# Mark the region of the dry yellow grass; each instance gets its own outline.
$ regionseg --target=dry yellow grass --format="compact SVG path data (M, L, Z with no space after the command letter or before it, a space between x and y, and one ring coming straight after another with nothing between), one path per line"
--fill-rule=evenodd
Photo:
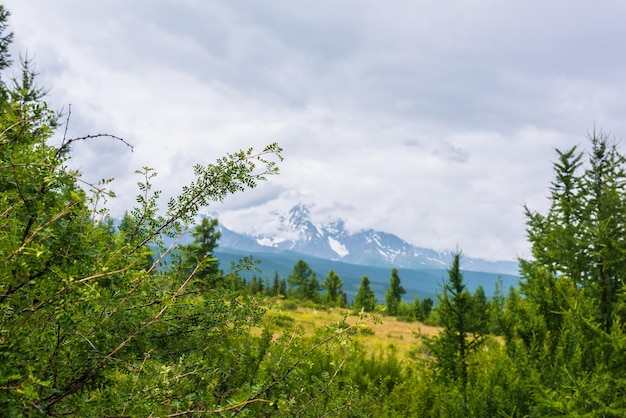
M380 316L381 323L375 323L371 320L366 323L366 332L358 332L353 338L359 342L370 352L374 352L393 348L400 357L404 357L410 350L420 346L419 335L429 336L436 335L441 329L417 322L398 321L395 317ZM295 307L288 304L279 303L268 313L288 325L300 326L307 335L312 335L316 329L344 320L349 326L359 322L359 316L350 310L337 308L322 309L300 306ZM284 310L283 306L290 308Z

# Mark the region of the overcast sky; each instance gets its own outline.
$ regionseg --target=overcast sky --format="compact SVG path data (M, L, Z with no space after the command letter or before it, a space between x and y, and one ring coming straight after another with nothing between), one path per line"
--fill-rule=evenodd
M269 211L284 211L299 202L312 204L315 219L345 218L351 228L370 227L395 234L416 245L441 250L461 248L465 254L490 259L510 259L528 255L522 204L544 211L556 148L587 145L586 136L595 127L610 133L620 142L626 133L626 2L573 0L530 1L472 0L441 2L412 0L222 1L180 0L7 0L11 29L15 34L14 55L27 53L34 58L42 85L50 88L49 103L56 109L71 109L69 136L103 133L119 135L134 145L134 153L114 140L75 144L73 162L89 181L115 177L112 187L120 196L109 204L114 215L131 207L137 192L135 170L148 165L158 170L157 185L169 197L192 178L192 165L212 162L228 152L278 141L285 151L280 174L254 191L240 194L208 209L220 212L220 221L236 231L263 230Z

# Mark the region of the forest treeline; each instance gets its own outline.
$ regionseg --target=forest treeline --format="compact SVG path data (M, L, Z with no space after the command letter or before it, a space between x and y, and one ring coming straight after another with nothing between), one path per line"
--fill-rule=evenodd
M255 272L248 280L236 273L230 275L225 279L226 286L239 291L279 298L292 302L289 306L300 305L306 306L348 308L358 312L372 312L376 311L408 321L419 321L427 323L437 323L429 319L434 303L430 297L420 300L419 295L414 298L410 305L402 300L402 295L406 293L401 284L401 280L397 269L393 268L390 273L389 286L385 294L385 300L379 302L370 286L370 281L367 275L363 276L353 301L349 302L346 294L343 290L343 282L338 274L332 268L321 283L318 279L316 271L311 268L305 260L300 259L295 264L291 273L286 277L281 277L276 270L271 280L268 275L261 279ZM478 286L474 294L477 304L486 307L488 302L482 286ZM213 219L211 223L214 229L211 233L219 236L219 231L216 230L217 220ZM216 245L204 254L212 254L219 243L216 239ZM209 220L202 220L203 224L208 225Z
M553 180L549 186L550 207L545 214L525 208L532 258L520 261L520 286L500 291L489 301L480 292L468 293L459 266L460 253L454 254L436 305L425 301L402 302L403 289L397 271L392 270L385 301L376 301L365 276L358 293L349 307L338 276L329 271L321 283L303 260L295 265L292 275L270 283L238 280L238 272L259 267L250 257L225 268L211 255L219 240L214 221L202 220L192 229L193 243L177 246L177 238L193 227L203 207L249 189L277 174L282 151L278 145L232 152L209 164L194 166L195 179L182 187L179 195L162 204L155 184L157 173L148 167L139 170L136 204L118 224L109 217L105 201L114 197L107 181L94 183L68 167L73 145L88 146L94 138L127 144L125 140L105 133L68 138L63 132L68 117L55 111L45 102L45 90L38 86L31 61L27 57L14 65L8 52L13 37L8 28L8 11L0 6L0 71L19 75L0 81L0 411L2 416L171 417L229 416L466 417L626 416L626 337L624 333L624 277L626 270L626 163L615 141L601 132L591 132L586 149L557 150ZM442 331L433 337L417 336L410 354L401 358L392 350L367 350L353 337L371 321L385 320L385 315L438 323ZM269 315L277 299L344 308L358 319L352 326L341 320L306 336L296 324L285 326Z

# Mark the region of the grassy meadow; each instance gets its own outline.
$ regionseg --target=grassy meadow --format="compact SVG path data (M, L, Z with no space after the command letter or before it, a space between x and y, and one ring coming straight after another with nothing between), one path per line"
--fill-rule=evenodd
M370 352L374 352L386 349L394 349L400 358L404 357L407 353L420 345L419 335L436 335L441 329L418 322L409 322L400 320L396 318L378 314L376 321L372 315L368 313L365 324L357 327L357 332L351 336ZM297 304L291 301L278 301L274 307L268 312L268 317L272 319L280 328L287 329L298 327L302 329L305 335L313 335L316 329L322 328L328 325L344 321L348 325L354 325L361 319L359 314L349 309L341 308L329 308L317 306L310 306Z

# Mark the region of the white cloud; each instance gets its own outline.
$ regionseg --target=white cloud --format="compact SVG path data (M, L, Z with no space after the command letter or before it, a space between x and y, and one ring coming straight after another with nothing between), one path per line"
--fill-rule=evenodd
M137 169L147 165L159 170L158 185L169 197L192 177L192 164L212 162L227 152L277 141L286 149L280 175L254 191L231 198L209 210L221 210L224 222L243 228L263 229L269 210L284 210L296 202L315 203L313 214L321 219L345 218L350 228L371 227L392 232L417 245L442 249L461 247L467 255L491 258L511 258L526 253L522 204L544 209L555 148L585 143L585 134L595 125L623 138L626 128L624 120L626 69L620 43L626 32L621 21L626 5L618 2L595 3L572 1L505 3L493 0L467 1L453 6L424 1L320 1L303 6L290 1L243 2L213 2L157 0L90 2L77 1L11 0L4 3L12 13L10 24L16 35L16 49L34 55L42 84L51 87L50 103L57 108L73 106L69 134L76 136L104 132L122 136L136 147L132 154L120 143L103 141L75 145L75 163L90 181L116 176L113 187L121 197L110 204L114 211L126 210L134 200Z

